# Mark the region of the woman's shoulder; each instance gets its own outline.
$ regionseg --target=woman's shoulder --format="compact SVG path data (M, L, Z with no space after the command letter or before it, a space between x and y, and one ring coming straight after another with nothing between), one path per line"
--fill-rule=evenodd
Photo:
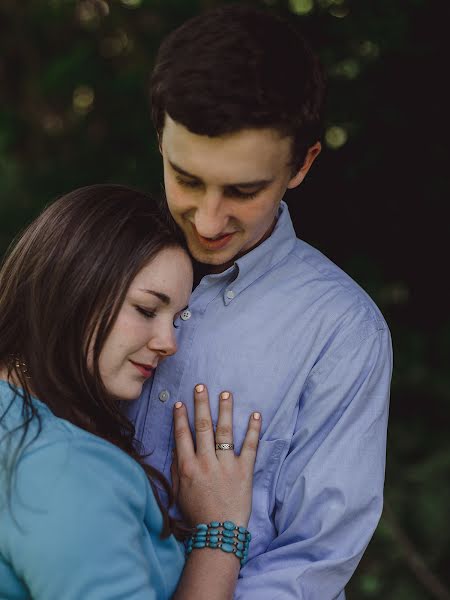
M171 537L161 541L162 517L144 470L130 457L115 446L56 417L38 404L43 427L36 439L28 442L17 463L11 488L11 503L0 507L0 554L27 585L34 597L56 598L67 597L85 597L108 598L114 595L112 589L120 585L124 592L119 597L152 597L151 592L164 584L161 572L160 558L168 557L173 567L175 585L182 567L183 555L175 540ZM10 415L10 424L19 416L12 411Z
M114 497L116 502L123 501L131 503L134 509L142 510L142 503L152 502L151 489L145 472L130 456L112 444L56 416L42 402L32 399L39 416L39 424L36 418L29 424L25 439L21 442L23 417L21 396L6 393L4 389L0 389L0 415L8 408L0 435L0 453L4 462L6 453L12 454L20 443L21 448L14 474L14 485L11 490L14 496L25 498L38 510L47 508L57 502L64 502L68 507L75 502L91 501L92 493L99 499L104 495L106 499ZM126 495L122 491L131 488Z

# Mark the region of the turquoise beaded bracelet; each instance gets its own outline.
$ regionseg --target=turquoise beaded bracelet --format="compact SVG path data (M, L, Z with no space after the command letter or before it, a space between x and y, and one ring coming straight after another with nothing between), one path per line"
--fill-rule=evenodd
M242 567L247 560L251 537L251 533L244 527L235 525L236 524L230 521L221 522L217 521L213 521L208 524L201 523L197 525L192 535L186 542L186 554L189 555L193 549L199 549L207 547L214 548L218 548L225 552L234 554L240 561Z

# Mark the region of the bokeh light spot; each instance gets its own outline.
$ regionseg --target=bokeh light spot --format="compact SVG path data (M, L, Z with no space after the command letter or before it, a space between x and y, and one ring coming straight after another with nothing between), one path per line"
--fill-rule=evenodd
M363 57L371 59L374 59L378 57L380 53L380 49L377 44L369 40L365 40L360 44L359 49L359 54Z
M360 579L360 586L363 592L367 595L373 595L380 591L381 585L380 579L376 575L368 574L363 574Z
M73 107L74 111L78 114L85 114L92 110L94 102L94 97L95 97L93 89L90 86L82 85L77 87L74 91L73 96Z
M326 130L325 137L325 141L328 147L335 150L340 148L347 142L348 138L348 134L346 130L341 126L334 125L330 127Z
M114 34L104 38L100 44L100 51L102 55L107 58L118 56L124 52L129 50L131 45L130 40L125 32L120 30Z
M310 13L314 9L314 4L313 0L289 0L289 5L292 12L299 15L305 15Z
M410 292L408 288L405 283L401 281L397 281L390 284L386 285L380 290L379 295L379 300L380 304L387 305L402 305L407 303L410 297Z
M128 8L137 8L142 4L142 0L120 0L122 4Z
M43 128L48 135L54 136L58 135L63 132L64 127L64 123L62 117L56 114L50 113L43 117L42 124Z
M348 7L344 6L331 6L329 9L329 13L333 16L337 18L342 18L346 17L349 13L350 12Z
M341 61L331 68L331 73L333 76L348 79L355 79L359 75L360 71L360 66L357 60L353 58L349 58Z
M76 14L79 21L82 25L89 26L96 25L100 18L108 16L110 11L108 3L104 0L80 0L76 6Z
M326 9L332 6L340 6L344 4L346 0L318 0L318 4L319 4L321 8L326 8Z

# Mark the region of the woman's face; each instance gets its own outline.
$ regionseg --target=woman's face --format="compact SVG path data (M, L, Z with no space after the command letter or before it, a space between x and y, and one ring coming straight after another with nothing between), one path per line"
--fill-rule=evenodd
M174 326L175 319L188 303L193 283L193 276L191 260L185 251L180 248L166 248L141 270L132 282L114 325L99 356L99 368L103 383L110 394L124 400L134 400L140 395L144 381L153 375L155 368L162 359L175 353L177 349Z

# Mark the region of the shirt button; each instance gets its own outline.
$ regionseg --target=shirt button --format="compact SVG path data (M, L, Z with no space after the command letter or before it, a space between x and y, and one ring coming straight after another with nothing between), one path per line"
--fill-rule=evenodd
M166 390L164 390L159 393L159 400L162 402L166 402L170 397L170 393Z
M183 311L181 315L180 316L183 321L185 321L189 319L192 315L191 311L187 309L188 310Z
M226 297L231 300L232 299L235 297L235 292L232 290L228 290L226 293Z

